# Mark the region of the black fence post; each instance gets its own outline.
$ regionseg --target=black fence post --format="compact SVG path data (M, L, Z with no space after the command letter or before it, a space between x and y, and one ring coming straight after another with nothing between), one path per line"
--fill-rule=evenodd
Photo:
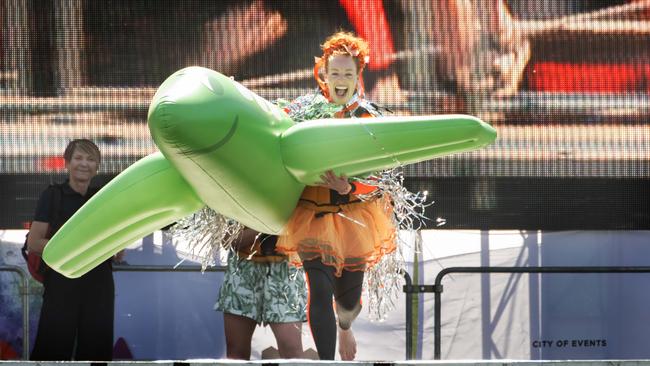
M412 351L413 347L412 340L412 306L413 294L411 290L412 288L412 281L410 276L408 272L404 271L405 284L403 290L406 294L406 321L405 328L406 342L405 346L406 350L406 355L405 360L412 360Z

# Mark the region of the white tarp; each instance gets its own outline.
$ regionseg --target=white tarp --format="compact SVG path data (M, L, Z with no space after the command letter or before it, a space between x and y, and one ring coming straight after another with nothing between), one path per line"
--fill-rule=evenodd
M650 294L645 290L650 280L650 274L453 274L443 279L441 359L650 359L650 349L645 345L650 337L650 314L647 310ZM431 286L441 268L495 266L509 267L540 266L647 266L650 261L650 231L592 231L558 232L430 230L422 232L422 246L414 266L414 252L405 253L414 282ZM117 273L116 278L116 339L123 336L136 359L186 359L225 356L221 314L211 311L222 276L210 274L178 278L184 274L141 274ZM401 360L405 358L405 300L400 300L397 308L381 323L369 322L365 309L353 328L356 335L359 360ZM414 305L415 359L433 359L434 294L418 295ZM126 259L132 264L173 264L186 257L180 248L171 248L159 234L134 244L128 251ZM16 250L24 238L24 231L0 231L0 264L21 264ZM260 358L261 351L276 344L269 328L258 328L253 338L253 358ZM22 330L13 331L5 326L20 324L8 319L19 313L4 307L0 311L0 336L17 336ZM13 294L7 283L9 274L1 274L0 297ZM306 323L303 328L304 348L315 348ZM33 318L39 314L32 308Z
M441 355L443 360L460 359L650 359L650 348L644 345L650 337L648 304L650 296L645 290L650 282L650 274L453 274L443 277ZM650 266L650 231L568 231L558 232L429 230L422 232L423 244L419 256L417 283L432 285L441 268L460 267L590 266ZM362 360L396 360L405 358L405 300L382 324L369 322L365 310L354 325L358 346L358 358ZM415 359L434 359L434 294L419 295L413 328L416 333L414 339ZM258 329L254 339L254 349L259 350L274 344L270 331ZM413 275L413 252L405 255L411 262L409 271ZM308 332L305 343L312 344Z

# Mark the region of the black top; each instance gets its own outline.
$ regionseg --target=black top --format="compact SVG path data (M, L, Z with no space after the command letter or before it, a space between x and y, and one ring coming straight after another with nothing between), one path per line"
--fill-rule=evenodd
M71 188L68 181L63 183L49 186L41 195L38 201L34 219L34 221L49 223L52 228L51 233L53 234L80 208L100 189L93 187L89 187L85 196L83 196ZM51 211L52 194L55 194L54 189L61 189L61 200L59 204L59 213L57 222L51 222L55 216Z

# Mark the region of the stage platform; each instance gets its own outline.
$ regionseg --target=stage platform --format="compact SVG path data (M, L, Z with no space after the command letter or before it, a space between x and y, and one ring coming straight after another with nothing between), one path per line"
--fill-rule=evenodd
M78 362L74 361L58 362L12 361L0 361L1 366L29 366L33 365L44 366L55 365L64 366L128 366L132 365L137 366L210 366L243 364L266 365L281 365L292 366L316 364L321 365L337 365L344 364L364 366L387 365L407 365L466 366L582 366L650 366L650 360L549 360L529 361L507 360L480 360L476 361L470 360L441 361L425 360L399 361L324 361L302 360L257 360L249 362L220 359L210 360L162 361L125 361L103 362Z

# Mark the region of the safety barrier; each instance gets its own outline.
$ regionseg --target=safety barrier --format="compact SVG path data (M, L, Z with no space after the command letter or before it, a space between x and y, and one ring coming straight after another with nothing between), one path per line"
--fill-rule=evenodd
M414 294L427 293L434 293L435 298L434 307L434 360L441 360L441 305L443 288L442 279L447 275L453 273L581 273L585 274L606 273L650 273L650 267L589 267L451 267L443 269L437 274L434 285L413 285L409 274L404 271L405 284L402 289L406 296L405 317L405 360L412 360L413 344L412 303ZM23 359L28 359L29 353L29 304L28 300L29 292L28 274L20 267L4 265L0 267L0 272L5 271L17 273L21 279L20 292L22 298L23 320ZM203 269L199 266L138 265L114 265L113 272L225 272L227 266L214 266Z
M0 265L0 272L12 272L17 273L21 280L19 289L22 299L23 325L23 349L22 356L24 361L29 359L30 340L29 327L29 276L21 267L10 265ZM227 267L223 266L214 266L203 269L201 266L179 266L157 265L113 265L113 272L225 272Z
M408 294L419 293L429 293L433 292L435 297L434 308L434 360L441 360L441 305L443 288L442 281L443 277L452 273L580 273L584 274L605 273L650 273L650 267L620 267L606 266L602 267L594 266L579 266L575 267L568 266L564 267L451 267L443 269L438 273L435 279L434 285L429 285L409 286L409 281L403 290ZM407 329L412 329L412 325L408 324L412 320L407 316ZM407 333L407 349L409 346L408 340L409 335ZM407 314L409 310L407 305Z

